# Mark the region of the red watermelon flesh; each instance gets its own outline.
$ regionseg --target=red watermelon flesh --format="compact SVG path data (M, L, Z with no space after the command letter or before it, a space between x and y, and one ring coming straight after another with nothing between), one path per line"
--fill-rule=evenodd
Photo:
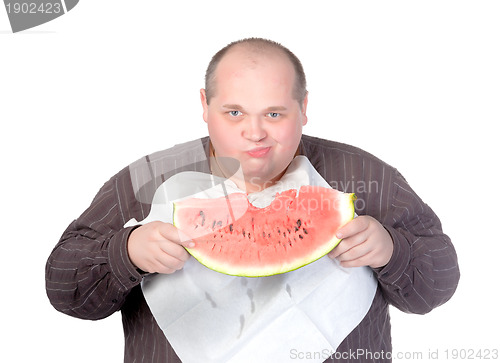
M174 225L192 238L197 245L193 248L187 249L189 253L205 266L216 271L231 275L254 277L274 275L297 269L322 257L332 250L341 241L335 237L337 230L353 219L355 194L351 193L343 193L333 189L315 186L302 186L299 191L292 189L279 193L267 207L259 208L252 205L244 193L235 193L216 199L189 199L174 204Z

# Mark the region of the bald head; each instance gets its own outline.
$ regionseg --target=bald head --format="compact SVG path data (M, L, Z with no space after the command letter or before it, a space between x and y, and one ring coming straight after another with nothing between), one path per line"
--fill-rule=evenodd
M293 97L301 106L307 94L306 85L306 77L300 60L289 50L280 44L270 40L259 38L247 38L229 44L214 55L207 69L205 77L205 88L207 104L209 104L211 99L217 91L217 68L221 61L225 56L234 52L239 52L242 57L242 66L252 67L270 57L283 57L287 59L293 67L295 73L295 77L293 91Z

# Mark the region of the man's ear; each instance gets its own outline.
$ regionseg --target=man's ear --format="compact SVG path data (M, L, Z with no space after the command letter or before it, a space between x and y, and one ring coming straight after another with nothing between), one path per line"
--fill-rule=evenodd
M206 123L208 119L208 105L206 97L206 93L205 89L200 89L200 97L203 109L203 118Z
M303 119L302 122L302 126L304 126L306 125L308 120L306 110L307 112L308 96L308 92L307 92L304 98L303 102L301 106L301 111Z

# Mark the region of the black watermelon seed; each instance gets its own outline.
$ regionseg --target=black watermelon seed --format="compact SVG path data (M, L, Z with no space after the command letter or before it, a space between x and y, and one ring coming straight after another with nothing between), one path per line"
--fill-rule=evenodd
M298 219L297 222L297 227L300 228L302 223L300 219Z
M303 236L299 234L298 237L301 239L303 239Z
M304 227L303 230L304 234L308 234L308 232Z
M229 227L230 232L233 232L233 224L230 224Z

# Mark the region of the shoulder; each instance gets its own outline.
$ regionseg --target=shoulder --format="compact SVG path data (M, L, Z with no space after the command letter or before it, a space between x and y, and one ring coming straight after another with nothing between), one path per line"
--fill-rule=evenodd
M202 171L206 164L205 150L208 150L208 137L177 144L164 150L147 155L133 162L116 173L103 185L93 200L93 205L105 202L118 208L124 223L132 218L139 220L144 219L148 213L153 198L157 188L172 175L181 171L190 170Z
M383 223L392 223L393 215L392 211L395 198L399 189L403 188L409 192L407 197L416 196L396 169L370 153L359 148L349 145L313 137L304 136L302 140L303 144L303 151L319 174L327 181L332 188L345 192L356 194L355 208L358 215L370 215Z
M194 171L207 172L209 168L207 161L208 160L209 140L208 136L202 138L193 140L178 144L168 148L145 156L137 160L121 171L124 177L129 178L135 196L141 203L150 203L157 188L171 176L184 171Z
M146 160L150 163L154 163L165 159L169 159L176 158L180 163L187 162L191 162L197 158L205 158L209 141L209 137L204 137L202 138L193 140L181 143L168 148L148 155L138 160L130 165L131 167Z
M133 198L142 203L149 204L157 187L172 175L181 171L194 170L203 171L207 164L207 159L206 155L209 141L208 136L203 138L197 139L181 143L160 151L141 157L122 169L108 180L102 189L113 189L120 195L128 199Z
M319 165L332 163L336 165L340 162L347 167L346 163L352 164L352 163L356 164L360 163L366 166L368 164L382 168L387 168L392 171L396 171L393 167L369 152L355 146L343 143L306 135L302 135L301 143L302 149L302 153L306 155L311 161L313 165L317 164Z
M145 171L149 174L154 175L158 175L169 171L168 169L179 167L185 164L207 159L206 154L208 150L209 139L207 136L202 138L193 140L174 145L168 148L144 156L134 161L125 167L110 179L123 178L131 174L142 173Z

